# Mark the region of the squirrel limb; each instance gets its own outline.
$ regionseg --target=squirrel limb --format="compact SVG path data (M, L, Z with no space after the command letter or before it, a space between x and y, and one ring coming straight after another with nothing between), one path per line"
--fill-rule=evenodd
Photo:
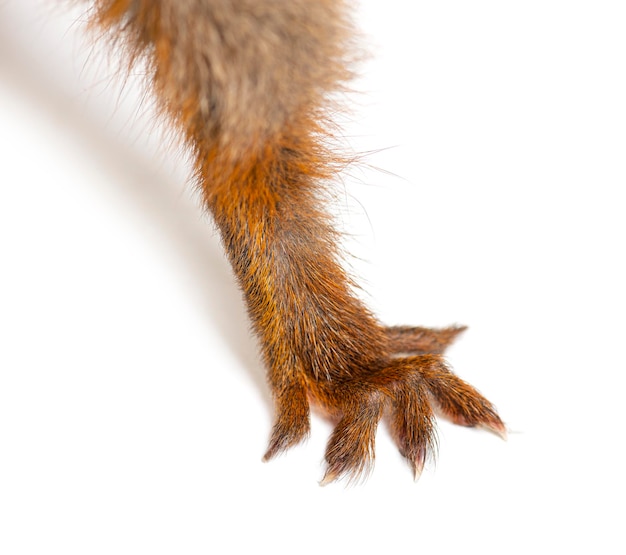
M503 436L505 428L492 405L473 388L451 373L441 354L464 328L384 327L353 292L353 284L338 261L337 234L324 207L324 189L348 161L329 148L331 95L344 87L350 76L353 32L346 3L333 0L95 0L91 7L91 25L106 34L130 64L145 63L150 87L165 118L179 132L192 155L199 188L221 234L222 242L246 300L249 315L260 342L275 405L275 421L265 460L297 444L309 434L310 403L318 404L337 420L326 450L327 469L322 484L344 477L355 479L365 475L373 464L375 431L383 414L389 412L391 428L399 448L417 477L435 443L434 406L458 424L487 427Z

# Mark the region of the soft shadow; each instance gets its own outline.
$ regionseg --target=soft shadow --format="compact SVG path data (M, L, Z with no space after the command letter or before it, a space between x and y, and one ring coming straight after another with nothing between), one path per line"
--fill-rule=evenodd
M155 166L155 161L139 149L124 144L101 124L101 120L90 106L72 99L46 72L41 72L41 65L46 62L44 52L38 52L36 56L27 54L13 38L16 32L5 17L0 17L0 78L30 102L35 103L78 136L91 157L90 161L111 179L103 180L106 184L119 189L130 204L166 236L188 271L198 292L198 297L206 308L207 318L213 321L223 340L233 351L257 387L264 401L271 407L269 392L255 342L251 335L241 295L226 260L216 232L209 218L199 219L195 213L190 216L189 206L180 202L181 183L172 182L173 178L166 171ZM111 94L119 94L115 87L111 87Z

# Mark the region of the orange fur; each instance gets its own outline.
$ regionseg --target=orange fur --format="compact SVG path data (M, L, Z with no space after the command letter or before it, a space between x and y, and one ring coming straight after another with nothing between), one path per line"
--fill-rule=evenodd
M338 420L326 450L327 469L324 483L345 476L356 479L369 469L374 458L374 437L379 420L387 411L397 444L417 476L434 444L433 405L460 425L482 425L502 434L505 427L490 403L446 367L441 354L463 328L434 329L402 327L385 328L352 292L352 282L338 262L337 236L325 211L321 191L346 162L328 147L327 117L330 93L342 88L349 75L351 26L344 3L334 0L98 0L93 3L92 24L107 33L121 48L131 64L140 59L146 63L152 89L164 115L181 134L191 151L204 200L220 231L223 243L244 294L255 332L259 336L276 407L275 423L265 458L270 458L301 441L309 432L309 403L317 403Z

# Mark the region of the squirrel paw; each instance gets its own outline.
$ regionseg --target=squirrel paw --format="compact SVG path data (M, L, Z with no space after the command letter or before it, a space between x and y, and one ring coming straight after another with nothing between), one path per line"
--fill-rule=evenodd
M327 470L321 484L326 484L344 476L354 480L366 475L371 468L374 458L374 441L377 425L384 413L388 415L391 430L400 452L407 460L413 472L415 479L419 478L428 455L433 453L436 445L435 412L439 412L456 424L467 426L479 426L489 429L504 438L507 430L491 403L474 388L453 374L439 354L427 354L402 358L391 359L383 370L372 375L342 411L341 419L333 431L326 450Z
M340 478L346 478L351 482L366 477L373 467L375 435L381 418L387 418L395 441L401 453L407 460L416 479L421 475L426 459L436 448L435 412L460 425L484 427L505 438L506 428L492 404L474 388L455 375L446 364L441 353L466 328L458 327L435 329L415 327L391 327L381 329L386 339L387 354L379 359L376 369L357 369L347 378L321 379L304 374L277 393L277 416L269 446L263 459L267 460L303 440L309 434L309 401L319 405L336 418L336 424L327 445L325 456L327 467L321 484L325 485Z

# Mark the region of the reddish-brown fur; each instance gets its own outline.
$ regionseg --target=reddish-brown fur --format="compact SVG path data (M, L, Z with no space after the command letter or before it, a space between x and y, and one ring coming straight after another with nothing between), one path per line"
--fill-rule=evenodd
M277 412L266 459L302 441L309 432L309 403L318 404L337 420L327 447L325 483L340 477L357 478L369 469L374 458L374 438L379 420L387 412L394 437L416 476L434 444L434 407L457 423L470 426L482 425L503 435L505 427L490 403L450 371L441 354L463 328L433 329L383 326L353 293L353 285L338 262L337 236L324 209L324 188L347 161L330 149L327 116L330 110L329 94L341 89L349 76L351 30L344 3L336 0L96 0L92 6L92 23L121 47L131 65L139 60L146 64L152 90L162 111L191 151L204 200L220 231L226 252L245 296L251 320L260 341Z

